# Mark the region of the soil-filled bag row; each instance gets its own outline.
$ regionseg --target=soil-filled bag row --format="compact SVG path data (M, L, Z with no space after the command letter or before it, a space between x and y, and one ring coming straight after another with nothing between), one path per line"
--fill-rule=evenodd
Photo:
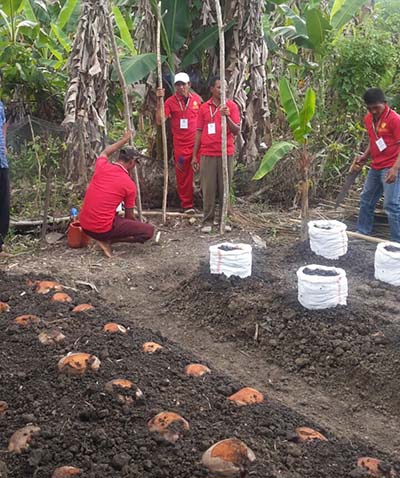
M308 226L310 243L310 247L313 252L328 259L335 260L347 253L348 247L348 237L346 231L347 227L344 223L334 220L317 220L315 221L309 221Z
M211 274L223 274L229 277L233 275L242 278L248 277L251 275L252 263L252 247L246 244L220 243L222 244L213 245L209 247L210 255L210 270Z
M346 274L344 270L340 268L322 266L313 264L302 267L297 271L298 283L298 300L306 309L324 309L347 304L348 286Z
M400 286L400 243L392 242L383 242L378 244L375 254L375 277L376 279L390 284L396 286Z

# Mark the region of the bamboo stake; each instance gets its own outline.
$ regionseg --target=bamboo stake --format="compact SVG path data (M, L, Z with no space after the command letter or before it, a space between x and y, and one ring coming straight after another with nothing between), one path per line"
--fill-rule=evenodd
M362 234L360 233L350 231L346 231L348 236L355 239L361 239L372 243L376 243L387 242L387 240Z
M222 141L222 159L223 181L223 204L220 205L222 210L221 212L220 233L224 235L225 231L226 218L228 210L229 192L229 178L227 152L227 125L226 116L221 115ZM225 72L225 45L223 23L222 19L221 6L219 0L215 0L218 25L220 56L219 54L220 68L221 94L221 107L226 105L226 95Z
M123 95L124 111L124 115L127 128L129 131L133 131L133 125L132 125L127 87L122 71L116 42L114 34L112 21L111 16L111 2L109 2L109 13L107 16L107 22L112 49L114 58L115 65L118 75L121 88ZM141 195L139 179L137 168L136 166L134 169L134 179L136 184L137 190L137 205L139 220L142 221L142 210ZM132 145L132 138L129 143Z
M41 244L45 242L46 235L48 223L47 219L50 202L51 188L52 170L51 166L48 171L46 183L45 200L43 212L43 216L41 234L40 238Z
M163 152L164 174L163 196L162 207L162 221L165 225L166 219L167 202L168 190L168 162L167 139L165 119L164 100L164 96L160 97L161 121L162 146ZM157 8L157 59L158 79L159 87L163 88L162 74L161 55L161 47L160 43L161 31L161 2L159 2Z

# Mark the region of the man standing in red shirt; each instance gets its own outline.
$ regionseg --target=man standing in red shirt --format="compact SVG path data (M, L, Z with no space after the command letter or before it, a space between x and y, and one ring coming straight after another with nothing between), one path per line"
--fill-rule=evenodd
M363 98L369 112L364 119L369 138L369 145L365 152L354 160L351 169L353 171L359 171L369 158L372 158L371 168L368 173L361 197L360 208L357 227L358 232L368 235L372 233L374 218L374 212L376 205L383 193L384 197L384 209L388 217L391 239L396 242L400 242L400 116L387 105L383 91L377 88L371 88L364 93Z
M203 198L203 223L202 232L211 232L214 222L216 196L218 192L220 209L222 209L223 195L222 145L221 114L227 117L227 147L229 180L231 184L233 173L233 157L235 148L234 137L240 130L240 114L238 106L232 100L227 100L226 105L221 105L221 82L219 77L214 77L210 81L211 98L201 106L197 124L197 130L192 159L192 166L194 170L198 170L197 155L200 147L201 151L200 173ZM230 231L230 226L226 225L226 231Z
M175 94L168 98L165 102L165 118L171 120L171 127L172 133L176 176L178 193L181 203L184 212L191 214L195 212L193 208L193 171L191 164L194 143L196 132L197 118L202 100L198 95L190 91L191 84L189 76L182 72L175 75L174 80ZM158 87L157 92L157 97L158 101L157 105L156 118L157 124L161 124L161 115L159 98L164 95L164 90Z
M87 190L79 217L80 224L86 234L95 239L107 257L112 257L111 244L117 242L136 242L143 243L152 238L155 230L152 225L136 221L134 217L134 208L137 190L129 172L137 165L133 149L121 149L129 140L132 132L126 132L121 140L105 148L96 161L94 173ZM124 201L125 211L125 218L118 216L115 209ZM109 157L119 151L118 159L113 163L109 162Z

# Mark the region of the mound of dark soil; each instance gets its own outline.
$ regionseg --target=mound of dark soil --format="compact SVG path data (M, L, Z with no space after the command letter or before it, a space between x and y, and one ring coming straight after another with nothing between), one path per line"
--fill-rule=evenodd
M1 381L0 400L5 400L10 408L0 416L0 467L4 461L9 469L8 478L49 478L57 466L70 465L82 468L84 478L136 477L163 478L190 478L207 476L207 472L199 463L202 453L217 440L229 437L239 437L253 450L258 458L249 475L258 478L287 477L331 478L335 476L349 476L359 456L372 455L390 462L391 458L359 443L340 441L304 417L267 399L264 404L239 408L228 402L227 397L241 387L240 383L213 370L211 374L197 380L184 376L184 367L197 359L154 332L129 327L129 320L121 316L94 297L68 290L75 304L89 301L96 307L93 311L78 314L72 312L73 305L50 302L51 295L37 295L23 278L4 276L0 277L0 299L9 303L11 311L0 314L0 335L1 347L0 377ZM189 433L174 445L165 443L147 431L146 421L162 410L176 411L189 421ZM57 370L57 363L61 356L73 351L88 352L101 358L100 371L79 377L61 376ZM138 385L144 394L144 400L130 407L122 405L105 390L105 383L114 378L128 378ZM14 432L29 423L39 426L42 432L32 440L29 449L18 455L5 452L9 439ZM330 440L298 444L292 441L294 428L304 425L319 429ZM54 326L60 328L66 337L65 344L51 347L38 343L38 333ZM19 327L13 323L15 316L28 313L35 314L42 320L38 325ZM110 320L128 327L127 335L106 335L101 327ZM160 353L149 355L141 351L142 344L150 339L164 345ZM400 463L391 463L400 471ZM219 287L226 288L226 283L221 281Z

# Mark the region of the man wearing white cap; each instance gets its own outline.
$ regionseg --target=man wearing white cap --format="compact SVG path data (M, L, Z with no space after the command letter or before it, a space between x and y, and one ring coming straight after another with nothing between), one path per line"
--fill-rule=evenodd
M193 169L191 165L193 150L197 127L197 118L202 100L198 95L190 91L190 78L186 73L182 72L175 75L174 80L175 94L168 98L165 102L165 118L171 120L171 127L173 138L173 144L176 176L178 193L183 211L189 214L194 213L193 204ZM158 87L157 92L157 105L156 118L157 124L161 124L160 97L165 95L164 89Z

